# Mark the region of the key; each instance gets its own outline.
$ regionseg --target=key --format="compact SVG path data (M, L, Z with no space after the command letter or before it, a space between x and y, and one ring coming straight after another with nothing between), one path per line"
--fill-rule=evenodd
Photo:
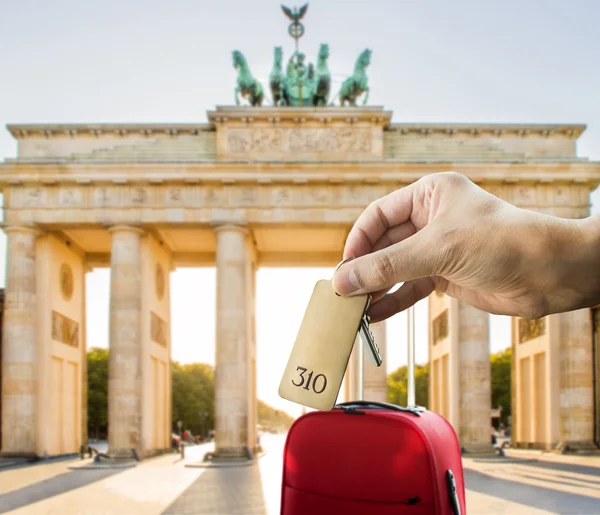
M378 367L382 365L383 359L369 326L370 322L370 317L366 316L366 310L362 317L359 332L365 346L365 350L374 365Z
M357 334L363 322L363 318L369 305L370 295L366 294L349 297L337 296L330 280L319 280L315 286L300 327L279 387L280 397L314 409L329 411L335 405Z

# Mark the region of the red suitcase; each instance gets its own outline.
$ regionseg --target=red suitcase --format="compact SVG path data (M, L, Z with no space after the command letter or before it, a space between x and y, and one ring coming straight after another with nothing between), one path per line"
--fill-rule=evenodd
M291 427L285 444L281 507L281 515L361 514L378 515L454 515L466 513L462 462L459 444L453 428L443 417L420 408L411 409L365 401L338 404L331 412L311 412L299 418Z
M409 308L408 329L408 408L362 400L339 404L330 412L311 412L298 418L290 429L285 443L281 503L281 515L404 515L466 515L464 479L460 446L455 432L449 422L439 415L419 407L412 407L415 403L414 364L414 311ZM363 356L362 345L359 340L358 361L359 392L362 397Z

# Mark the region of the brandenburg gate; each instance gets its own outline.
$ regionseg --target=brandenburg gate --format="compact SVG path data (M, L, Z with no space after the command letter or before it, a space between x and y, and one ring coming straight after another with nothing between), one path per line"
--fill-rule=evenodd
M304 64L304 54L295 51L283 72L282 47L275 48L270 84L272 106L262 106L266 94L240 51L233 51L233 64L238 72L234 106L221 106L208 113L206 124L78 124L8 125L18 144L17 156L0 163L0 187L3 193L3 228L7 237L7 262L2 341L1 450L2 455L51 456L76 452L87 440L85 273L96 267L110 267L109 398L109 455L114 457L148 456L171 447L171 329L170 272L178 267L216 267L215 459L249 456L257 449L255 280L257 267L335 266L341 260L346 237L357 217L373 201L430 173L454 170L514 205L567 218L589 216L591 193L600 182L600 163L577 156L576 144L584 125L467 124L416 124L392 122L392 112L366 105L369 90L366 72L372 52L364 49L336 96L339 106L330 103L329 45L320 45L317 66ZM512 319L513 445L540 448L593 448L599 439L600 416L599 315L588 309L534 320ZM491 399L488 314L436 292L429 297L429 407L451 421L466 452L490 451ZM377 369L365 362L365 400L387 400L386 366ZM298 11L284 8L297 49L307 5ZM356 398L356 370L352 360L346 378L345 397ZM386 323L374 324L374 335L385 358ZM240 96L249 99L250 106L240 106Z
M86 441L85 276L93 267L110 267L109 449L113 455L150 454L170 447L171 416L170 355L170 272L177 267L217 266L216 364L216 454L235 455L256 445L255 273L258 266L333 266L340 261L345 239L354 221L370 202L425 175L450 169L466 175L485 189L516 205L565 217L583 217L589 214L589 194L600 181L600 165L576 156L575 144L584 126L548 125L445 125L391 123L392 114L379 107L220 107L208 114L208 124L170 125L13 125L8 128L18 142L18 156L0 164L0 181L4 196L4 228L8 244L2 360L2 450L3 454L56 455L74 452ZM592 446L599 412L595 405L592 324L590 309L532 321L513 319L514 442L527 446ZM430 407L451 420L465 449L487 447L490 440L490 384L488 315L442 294L430 296ZM385 398L385 377L366 361L366 398ZM385 328L374 331L382 348Z

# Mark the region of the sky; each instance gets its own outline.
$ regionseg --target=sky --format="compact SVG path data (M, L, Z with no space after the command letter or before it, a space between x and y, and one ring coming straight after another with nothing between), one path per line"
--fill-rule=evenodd
M300 48L313 63L320 43L328 43L335 91L365 47L373 51L368 73L371 89L369 103L393 111L393 122L585 123L588 127L578 142L578 155L600 160L600 66L598 61L600 4L597 0L488 0L312 0L304 20L306 31ZM286 60L294 49L278 0L189 0L104 0L100 2L22 0L3 4L0 35L0 159L16 156L16 144L4 126L8 123L206 122L206 111L232 103L236 75L231 63L231 50L242 50L254 75L266 86L275 46L282 46ZM264 401L297 416L301 407L277 397L278 384L315 281L332 275L332 269L260 269L257 276L258 395ZM214 363L215 303L215 269L179 269L172 273L172 326L173 360ZM87 278L88 346L108 346L109 271L97 268ZM406 362L405 313L388 321L388 372ZM427 308L425 300L416 307L417 362L427 361ZM490 317L490 347L493 352L511 344L506 317ZM0 236L0 286L4 285L5 236ZM600 189L592 194L592 212L600 213Z

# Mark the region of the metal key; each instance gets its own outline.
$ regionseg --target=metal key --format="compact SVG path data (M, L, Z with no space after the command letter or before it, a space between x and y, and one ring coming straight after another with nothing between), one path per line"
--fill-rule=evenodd
M373 364L378 367L382 365L383 359L370 328L370 318L367 313L370 306L372 297L368 295L367 303L362 316L359 328L359 333L368 353L370 359ZM345 263L353 259L352 256L341 261L336 268L336 270Z
M369 326L370 322L370 317L364 313L360 325L359 332L364 344L366 345L366 349L369 351L368 354L373 364L378 367L382 365L383 359L374 338Z

